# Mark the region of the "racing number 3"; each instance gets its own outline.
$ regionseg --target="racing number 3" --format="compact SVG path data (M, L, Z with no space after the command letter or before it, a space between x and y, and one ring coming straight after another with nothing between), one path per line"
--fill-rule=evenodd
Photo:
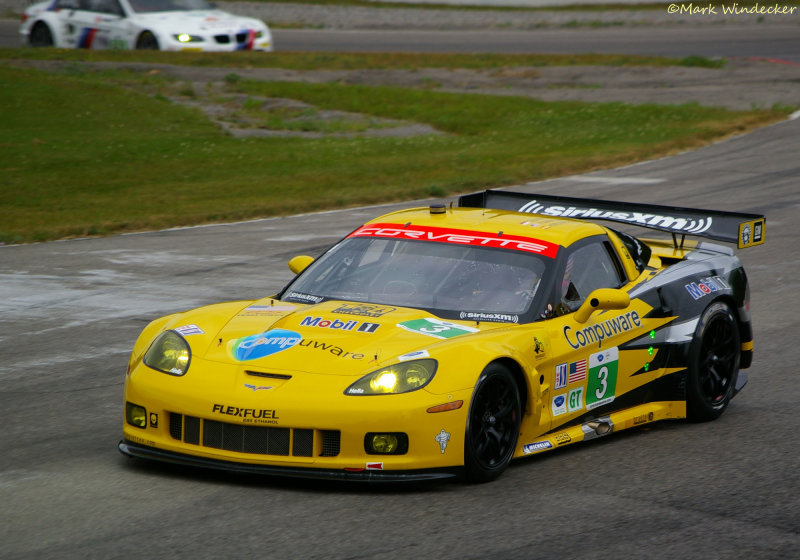
M610 349L590 355L586 397L586 409L589 410L609 403L614 401L618 367L618 348L615 347Z

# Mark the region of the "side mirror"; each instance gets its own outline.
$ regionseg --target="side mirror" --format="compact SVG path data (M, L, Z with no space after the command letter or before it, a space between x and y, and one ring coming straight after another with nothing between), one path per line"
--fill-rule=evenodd
M592 313L596 310L601 309L605 310L610 309L626 309L630 304L630 298L628 294L622 290L606 288L603 288L592 291L583 303L574 314L574 319L581 324L587 322Z
M288 263L288 266L293 273L298 274L304 270L314 261L313 257L302 255L293 257Z

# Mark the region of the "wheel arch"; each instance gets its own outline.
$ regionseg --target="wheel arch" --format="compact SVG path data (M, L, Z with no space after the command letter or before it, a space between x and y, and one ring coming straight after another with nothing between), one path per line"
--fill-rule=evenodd
M710 301L701 311L700 316L714 303L722 303L727 305L730 309L736 321L739 333L740 341L740 360L739 369L746 369L752 364L753 350L753 334L751 322L747 316L746 312L742 312L740 305L732 294L721 294L720 296Z
M61 43L61 37L59 28L41 14L29 25L28 34L26 38L26 46L31 46L31 37L35 29L42 26L48 29L54 47L58 47Z
M501 365L510 371L517 385L520 394L520 398L523 410L521 411L525 415L528 404L528 399L529 389L526 377L522 366L515 360L509 357L500 357L488 363L487 367L492 364L497 364Z

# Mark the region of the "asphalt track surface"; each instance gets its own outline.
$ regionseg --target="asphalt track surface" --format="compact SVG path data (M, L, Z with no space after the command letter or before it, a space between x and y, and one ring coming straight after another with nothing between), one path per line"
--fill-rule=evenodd
M493 31L355 30L273 29L276 48L280 51L387 52L432 52L555 53L633 54L680 57L696 55L710 57L751 57L770 58L800 63L800 33L797 25L719 25L690 27L636 27L588 29L539 29L532 31ZM0 47L16 47L20 45L17 20L0 20Z
M623 168L522 186L533 192L766 213L766 245L739 252L749 274L756 343L749 383L719 420L708 424L663 423L514 462L502 478L490 484L473 486L456 483L377 486L232 475L128 460L116 451L122 424L122 385L127 355L139 331L152 317L217 301L257 298L277 290L292 276L284 264L292 255L316 254L367 219L387 211L429 201L95 239L0 247L0 508L0 559L80 558L359 558L527 559L534 558L798 558L800 517L797 414L800 392L796 372L800 308L800 259L797 252L800 204L800 118L777 124L703 149Z

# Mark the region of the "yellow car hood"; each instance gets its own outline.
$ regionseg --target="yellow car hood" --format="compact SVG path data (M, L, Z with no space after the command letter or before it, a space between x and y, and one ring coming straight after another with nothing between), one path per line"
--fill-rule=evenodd
M426 355L427 350L452 338L465 336L504 325L496 323L455 322L441 320L426 312L417 309L338 301L329 301L312 305L299 305L266 299L229 309L226 322L223 313L198 310L182 316L173 328L184 336L192 348L193 355L212 361L238 364L261 371L276 373L295 371L335 375L355 375L397 361Z

